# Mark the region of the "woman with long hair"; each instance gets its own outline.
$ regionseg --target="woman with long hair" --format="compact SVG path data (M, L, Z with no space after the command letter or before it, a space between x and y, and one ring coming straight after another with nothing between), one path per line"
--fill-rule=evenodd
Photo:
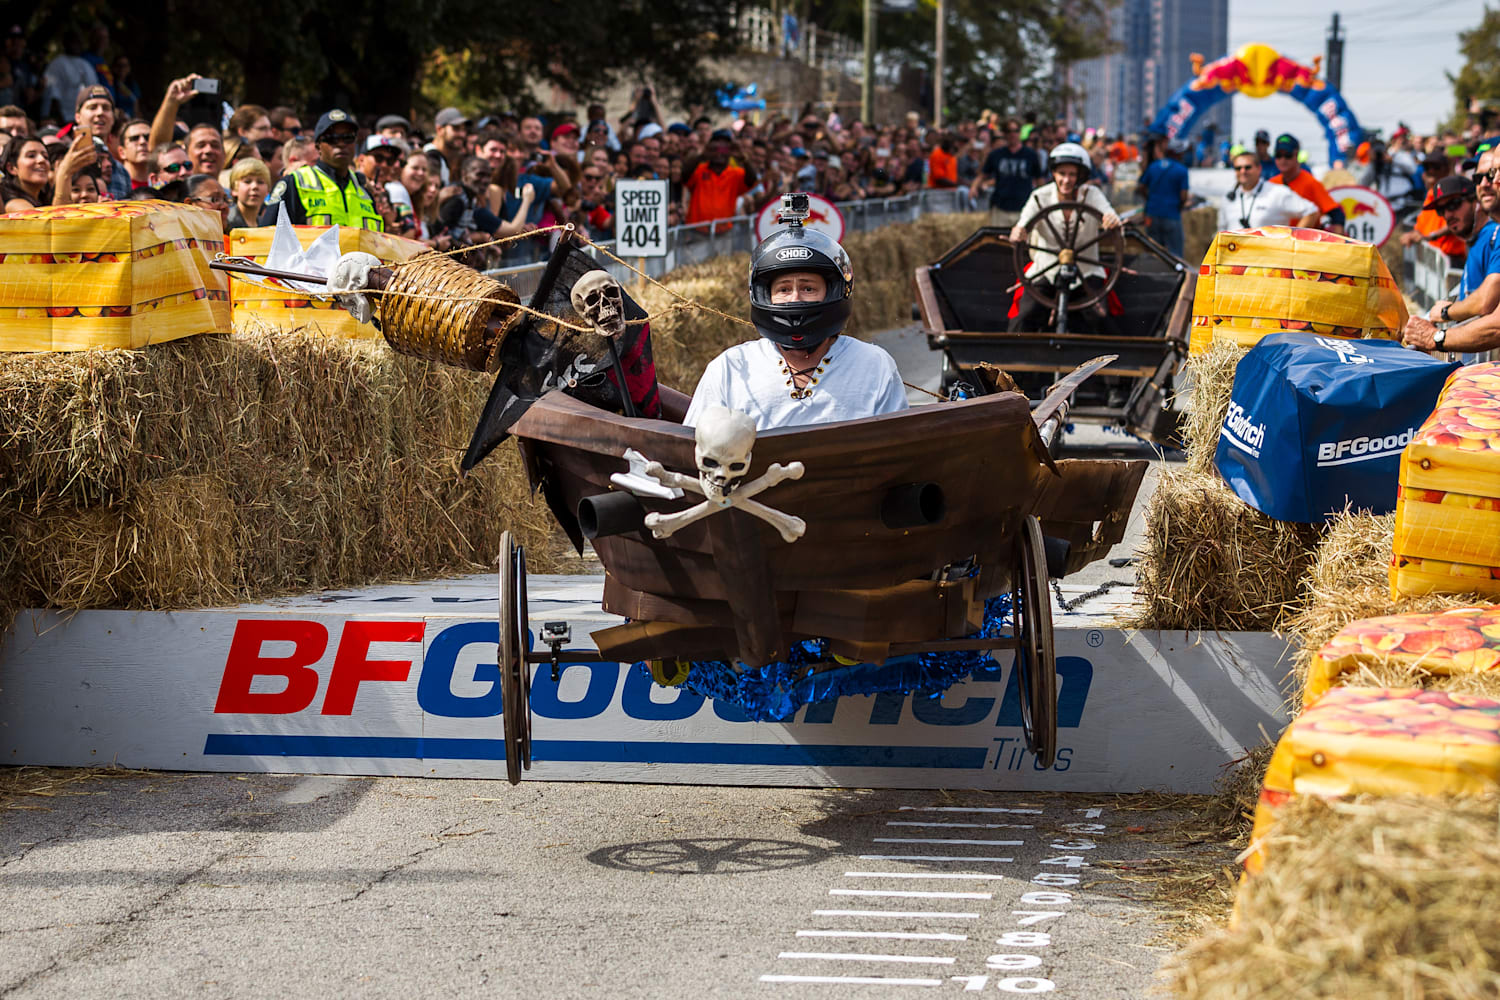
M39 139L18 137L11 140L0 154L0 194L5 214L51 204L64 205L73 201L72 178L97 162L92 135L86 130L82 130L53 170L46 145Z

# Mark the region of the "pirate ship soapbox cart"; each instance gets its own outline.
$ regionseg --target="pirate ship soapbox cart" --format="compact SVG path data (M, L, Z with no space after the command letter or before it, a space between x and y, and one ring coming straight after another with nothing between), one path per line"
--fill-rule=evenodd
M1056 745L1056 680L1048 582L1100 557L1121 538L1146 462L1053 459L1047 445L1066 422L1070 396L1108 357L1093 360L1059 382L1035 408L1019 391L996 391L865 419L756 432L748 417L723 410L683 427L689 397L655 381L645 311L589 257L565 240L551 258L526 309L512 291L447 259L419 257L390 271L372 271L370 286L388 290L379 307L383 334L396 350L497 374L461 466L468 471L508 436L516 437L530 481L579 551L590 541L604 568L603 608L628 620L592 634L597 650L565 649L571 638L562 623L545 623L533 644L527 612L525 551L506 533L501 542L499 649L507 775L514 784L531 765L530 685L533 666L602 660L649 663L657 683L692 683L694 670L711 665L734 674L793 663L790 675L825 682L846 671L922 659L913 669L884 678L885 690L940 691L987 661L987 651L1012 650L1026 742L1042 766L1051 766ZM850 690L835 683L818 683L810 702ZM488 303L478 310L456 311L460 301ZM426 289L402 299L401 288Z
M1083 361L1106 353L1115 357L1077 396L1071 419L1113 426L1162 445L1180 446L1180 411L1173 407L1174 381L1187 351L1197 271L1131 224L1089 236L1103 219L1098 210L1083 202L1059 202L1043 210L1029 225L1027 242L1012 242L1006 229L983 226L931 264L916 268L914 318L922 323L931 350L941 352L942 383L972 380L975 366L993 364L1005 370L1031 399L1040 401L1054 382ZM1009 332L1010 321L1019 316L1023 290L1036 299L1052 317L1046 327ZM1103 268L1105 279L1090 287L1083 283L1083 266Z

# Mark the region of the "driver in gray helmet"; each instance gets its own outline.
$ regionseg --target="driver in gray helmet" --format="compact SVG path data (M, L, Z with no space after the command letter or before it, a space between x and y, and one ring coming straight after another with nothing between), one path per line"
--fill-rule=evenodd
M1099 262L1101 221L1089 213L1054 213L1032 230L1031 224L1042 211L1057 203L1080 201L1100 212L1103 230L1118 228L1122 223L1099 186L1085 184L1093 170L1088 152L1078 143L1065 142L1053 148L1048 157L1053 182L1033 190L1009 238L1015 243L1031 242L1031 273L1046 294L1055 295L1059 269L1057 251L1067 244L1062 235L1067 228L1077 228L1071 245L1081 248L1077 265L1085 288L1072 293L1076 296L1093 293L1103 286L1108 275ZM1016 318L1009 320L1009 332L1045 330L1050 309L1026 289L1022 295ZM1093 306L1098 333L1118 334L1118 329L1102 300Z

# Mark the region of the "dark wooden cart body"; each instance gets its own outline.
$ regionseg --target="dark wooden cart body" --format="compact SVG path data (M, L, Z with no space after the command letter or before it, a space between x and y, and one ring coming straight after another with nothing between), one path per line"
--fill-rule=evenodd
M1176 427L1175 417L1168 416L1171 381L1185 356L1196 281L1196 270L1133 227L1125 228L1123 265L1113 292L1124 311L1115 318L1123 336L1105 336L1086 333L1006 332L1018 275L1012 243L1003 229L983 226L932 264L917 269L915 276L916 311L932 349L943 352L943 382L968 377L977 364L993 364L1009 373L1032 400L1040 399L1056 379L1088 359L1107 354L1118 356L1092 383L1080 390L1069 419L1119 425L1149 440L1170 443Z
M593 634L601 656L624 661L659 658L738 660L756 666L780 658L794 639L826 637L833 653L873 661L915 649L961 648L980 623L984 599L1009 589L1018 559L1018 534L1027 514L1038 516L1044 534L1067 542L1066 572L1097 558L1120 539L1146 464L1138 461L1052 460L1037 430L1053 403L1034 410L1022 394L1006 392L961 402L934 404L868 419L763 432L757 437L749 477L773 463L803 462L806 475L768 489L758 500L806 521L806 534L789 544L769 525L735 509L717 513L663 540L642 529L592 540L606 573L603 607L632 621ZM623 454L628 447L678 472L695 474L693 432L679 423L687 398L663 386L664 420L623 418L556 392L544 396L514 425L531 479L575 541L580 541L579 501L617 491L609 476L628 470ZM941 491L943 514L935 523L893 530L881 517L882 503L892 490L912 484L934 484ZM701 499L690 494L676 501L641 500L646 511L682 510ZM949 581L939 571L972 558L978 571Z

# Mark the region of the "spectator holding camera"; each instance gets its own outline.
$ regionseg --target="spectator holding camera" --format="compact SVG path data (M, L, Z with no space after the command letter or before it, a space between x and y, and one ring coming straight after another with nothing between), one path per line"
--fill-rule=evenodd
M113 96L109 89L101 85L94 85L80 92L75 105L74 128L86 131L99 140L95 146L101 158L99 165L100 172L106 176L111 199L120 200L127 198L132 188L130 174L123 163L116 158L110 144L114 137L115 107Z
M738 199L755 188L756 176L753 169L733 162L734 136L730 130L722 129L711 133L706 152L701 156L695 156L682 165L683 185L689 193L687 220L689 224L733 217Z

